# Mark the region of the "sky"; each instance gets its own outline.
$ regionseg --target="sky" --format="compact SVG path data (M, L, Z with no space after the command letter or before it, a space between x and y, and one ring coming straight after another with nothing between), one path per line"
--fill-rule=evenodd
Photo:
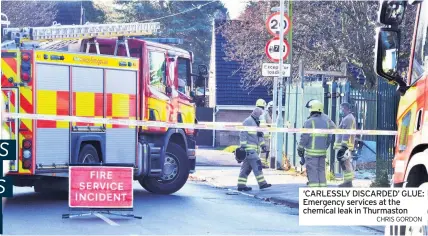
M228 9L230 17L233 19L234 19L243 11L245 7L246 1L238 0L221 0L224 4L227 9Z

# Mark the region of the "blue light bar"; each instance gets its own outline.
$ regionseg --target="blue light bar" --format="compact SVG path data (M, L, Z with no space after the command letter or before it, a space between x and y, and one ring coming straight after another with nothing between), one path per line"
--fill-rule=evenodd
M150 41L165 44L183 44L183 39L175 38L151 38L135 37L143 40Z

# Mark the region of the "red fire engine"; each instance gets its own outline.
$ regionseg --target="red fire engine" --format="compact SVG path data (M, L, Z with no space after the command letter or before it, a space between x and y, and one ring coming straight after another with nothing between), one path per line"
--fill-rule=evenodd
M185 123L195 124L194 82L204 81L207 74L207 66L199 65L199 75L192 74L193 53L169 45L141 39L135 36L145 36L154 34L159 27L159 23L127 23L125 24L96 24L24 28L6 28L3 32L8 41L2 42L1 76L1 89L6 112L45 115L62 115L95 118L127 119L141 121L155 121ZM169 194L178 191L186 183L189 173L195 172L195 131L190 129L174 129L57 121L50 121L27 119L8 119L2 125L2 130L18 142L16 161L10 161L10 170L8 175L13 177L14 186L33 186L37 192L49 189L67 189L67 181L69 164L92 163L121 163L134 165L134 178L147 190L154 193Z
M422 187L426 188L428 183L428 67L428 1L382 1L380 7L380 23L390 26L378 28L375 66L377 74L391 82L398 84L398 90L401 94L397 118L398 132L396 137L395 156L393 161L394 173L392 179L392 187L397 188ZM405 9L409 7L417 7L417 12L409 62L408 75L406 79L400 76L398 65L400 50L400 31L398 27L401 23L404 16ZM415 227L407 226L388 226L386 229L386 234L397 235L428 235L428 230L426 226Z

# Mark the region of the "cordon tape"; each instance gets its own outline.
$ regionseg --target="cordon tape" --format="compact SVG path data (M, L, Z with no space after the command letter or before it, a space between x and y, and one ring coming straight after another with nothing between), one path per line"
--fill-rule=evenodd
M169 122L147 121L125 119L93 118L73 116L51 115L32 114L10 113L4 113L5 117L19 119L41 120L54 121L79 122L86 123L107 124L111 124L131 126L136 126L162 128L196 129L201 130L235 131L263 132L278 133L305 133L309 134L313 133L320 134L336 134L369 135L376 135L389 136L396 135L398 131L380 130L355 130L333 129L316 129L294 128L263 127L254 127L238 125L238 123L216 122L198 122L198 124L188 123L175 123Z

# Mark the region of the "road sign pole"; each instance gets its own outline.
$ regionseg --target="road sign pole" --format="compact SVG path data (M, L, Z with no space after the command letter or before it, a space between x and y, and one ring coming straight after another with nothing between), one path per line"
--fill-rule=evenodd
M280 29L279 36L280 40L279 45L279 58L280 56L279 63L279 77L278 104L278 115L276 123L278 127L283 127L283 117L282 112L283 104L282 100L283 96L283 58L284 54L283 50L284 46L284 0L280 0L280 23L279 27ZM283 142L284 133L277 133L276 151L277 149L276 158L276 169L282 169Z
M291 76L292 75L288 76L287 84L288 88L288 99L286 99L287 105L287 117L288 118L284 119L284 124L286 123L290 125L291 124L290 119L290 111L291 91ZM287 37L287 41L289 45L289 51L287 59L287 63L289 64L291 69L292 63L292 28L291 23L290 25ZM292 8L292 0L288 0L287 9L288 17L290 22L292 22L293 11ZM285 146L285 152L288 156L289 141L288 143L289 138L289 134L288 133L284 135L286 135L284 148ZM293 148L293 153L295 153L297 148ZM296 92L297 94L297 89Z
M274 77L273 88L273 97L272 102L273 100L273 105L272 110L273 108L272 117L272 121L276 121L276 117L277 117L276 113L277 109L277 93L278 77ZM276 160L276 136L277 136L275 132L271 133L271 140L270 151L271 155L270 159ZM275 168L275 164L270 161L269 166L270 164L270 168Z

